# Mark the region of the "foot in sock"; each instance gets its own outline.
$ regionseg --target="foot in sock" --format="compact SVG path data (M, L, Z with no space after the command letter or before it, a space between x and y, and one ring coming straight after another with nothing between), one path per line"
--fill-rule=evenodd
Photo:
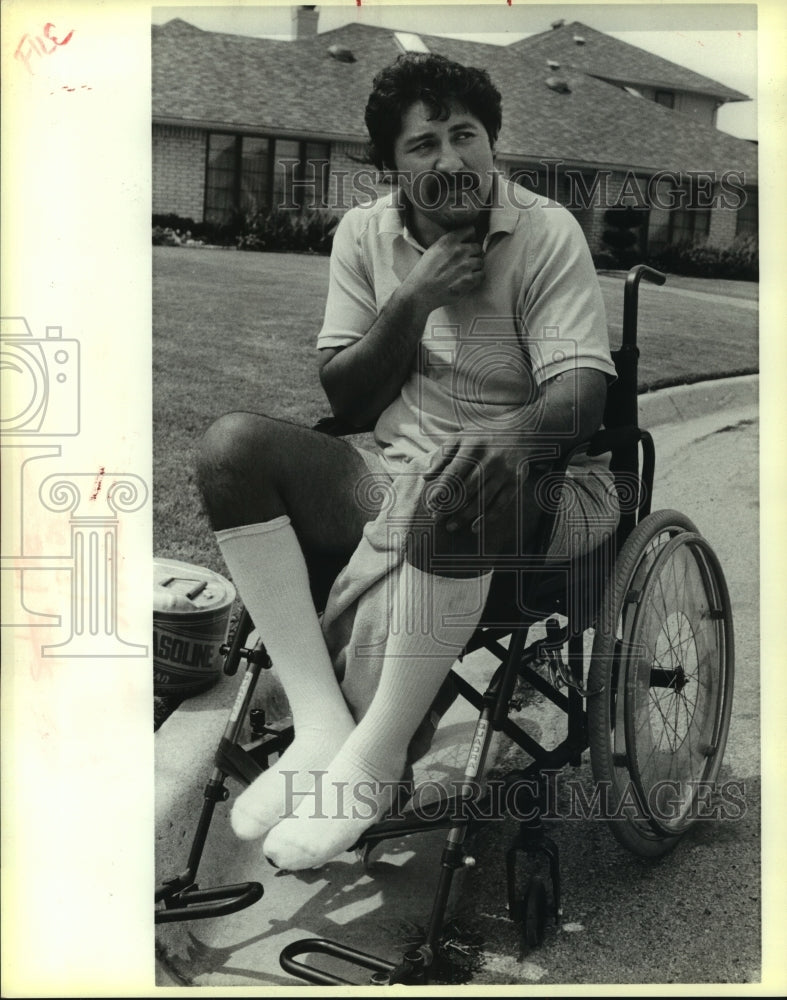
M233 806L230 819L233 831L240 839L249 840L261 837L284 818L291 815L303 796L312 792L315 781L313 770L326 767L346 740L355 725L348 711L344 717L335 711L330 721L330 728L306 727L298 730L293 742L281 757L240 794Z
M270 863L281 869L296 870L318 867L352 847L366 829L384 817L396 803L401 785L400 781L405 765L405 749L398 755L391 755L381 767L379 759L373 767L365 748L363 719L326 770L317 772L311 794L303 798L293 814L274 827L264 842L263 851Z
M262 848L267 858L277 867L293 870L317 867L351 847L370 826L382 817L396 800L397 784L403 773L407 750L413 733L428 710L440 686L476 625L488 591L491 574L471 579L430 576L405 561L397 574L394 612L401 626L389 633L378 687L367 711L314 789L322 792L322 809L317 797L304 798L293 815L272 828ZM465 619L461 624L450 624L455 615Z

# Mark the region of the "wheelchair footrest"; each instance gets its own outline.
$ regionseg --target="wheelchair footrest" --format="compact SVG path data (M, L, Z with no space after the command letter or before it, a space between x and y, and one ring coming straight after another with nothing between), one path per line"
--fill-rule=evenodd
M317 938L295 940L285 947L280 954L280 965L286 972L307 982L322 985L360 985L339 976L303 962L295 960L305 955L324 955L340 960L353 967L371 972L370 983L374 985L386 985L393 981L403 982L404 980L392 980L393 973L400 968L393 964L335 941Z
M178 890L176 879L171 888L166 886L156 892L156 900L164 902L164 907L155 909L155 923L173 922L223 916L239 911L259 901L264 893L263 886L256 882L250 882L200 889L195 884Z

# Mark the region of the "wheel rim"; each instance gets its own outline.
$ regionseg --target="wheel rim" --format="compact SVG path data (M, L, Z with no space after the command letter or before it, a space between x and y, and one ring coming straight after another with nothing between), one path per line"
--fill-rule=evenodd
M625 652L625 735L630 771L642 807L653 830L662 835L679 835L697 818L698 799L708 791L702 784L712 782L718 773L726 739L729 655L729 610L725 587L719 584L720 569L707 542L695 533L682 533L664 546L651 566L636 603L636 611Z
M609 734L611 757L613 764L612 775L611 799L607 804L608 813L618 822L626 822L644 840L658 840L664 838L664 831L655 829L650 822L647 810L632 780L631 765L625 719L627 699L625 693L631 658L627 653L630 647L636 619L637 603L626 599L617 610L617 619L613 625L616 638L611 688L609 694L611 701L610 714L611 728ZM649 575L665 547L687 530L681 525L670 525L655 534L644 548L628 583L627 595L641 594Z

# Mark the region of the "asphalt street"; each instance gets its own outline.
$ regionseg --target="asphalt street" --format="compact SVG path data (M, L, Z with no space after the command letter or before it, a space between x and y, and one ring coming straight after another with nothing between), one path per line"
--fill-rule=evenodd
M550 930L541 948L528 952L505 914L503 852L515 829L512 822L490 827L479 838L476 867L465 890L463 917L485 943L482 964L473 983L531 982L545 984L757 983L761 976L760 793L760 682L758 526L758 430L754 412L740 411L656 428L657 465L653 509L674 508L688 515L713 546L723 566L732 601L736 644L736 675L731 727L720 780L741 788L744 805L738 817L697 823L670 854L655 862L638 859L617 844L604 823L595 819L555 820L546 824L560 849L564 884L562 928ZM542 705L527 710L549 743L549 727L556 721ZM591 787L590 767L587 759L571 777ZM508 753L506 764L517 761L516 753Z

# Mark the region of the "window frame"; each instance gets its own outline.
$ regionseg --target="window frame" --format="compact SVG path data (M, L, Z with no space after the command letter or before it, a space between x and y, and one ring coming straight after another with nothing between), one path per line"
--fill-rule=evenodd
M735 238L759 237L759 188L751 186L743 188L746 195L746 203L738 208L736 212ZM755 202L753 214L742 216L743 209L749 204L750 206L753 198Z
M701 207L691 203L698 197L697 186L697 179L689 173L688 180L683 182L673 189L673 193L680 191L684 192L684 197L688 199L689 205L679 204L670 209L668 215L667 238L667 245L672 246L687 243L694 245L706 242L710 234L712 209L711 205ZM682 235L676 240L676 231Z
M295 137L263 132L237 132L227 129L209 129L206 140L203 206L203 220L219 225L226 224L230 218L220 220L208 218L208 212L217 210L210 207L211 188L209 183L211 166L210 161L210 144L212 135L231 136L234 140L232 194L232 212L240 214L244 211L242 204L243 139L264 139L268 142L265 200L263 210L270 211L276 210L302 214L306 211L328 208L325 202L329 180L332 146L330 142L311 138ZM305 204L305 192L302 186L297 186L292 199L298 207L280 207L273 204L276 181L277 146L279 141L298 143L298 159L292 175L292 181L304 182L309 161L315 162L315 171L321 162L323 174L320 195L315 205L307 208ZM318 157L313 154L306 160L307 147L316 145L324 148L324 157ZM287 163L292 163L294 157L286 157Z
M663 89L656 89L654 95L654 102L671 110L675 110L675 102L676 96L675 91ZM660 100L660 98L668 98L668 102L664 100Z

